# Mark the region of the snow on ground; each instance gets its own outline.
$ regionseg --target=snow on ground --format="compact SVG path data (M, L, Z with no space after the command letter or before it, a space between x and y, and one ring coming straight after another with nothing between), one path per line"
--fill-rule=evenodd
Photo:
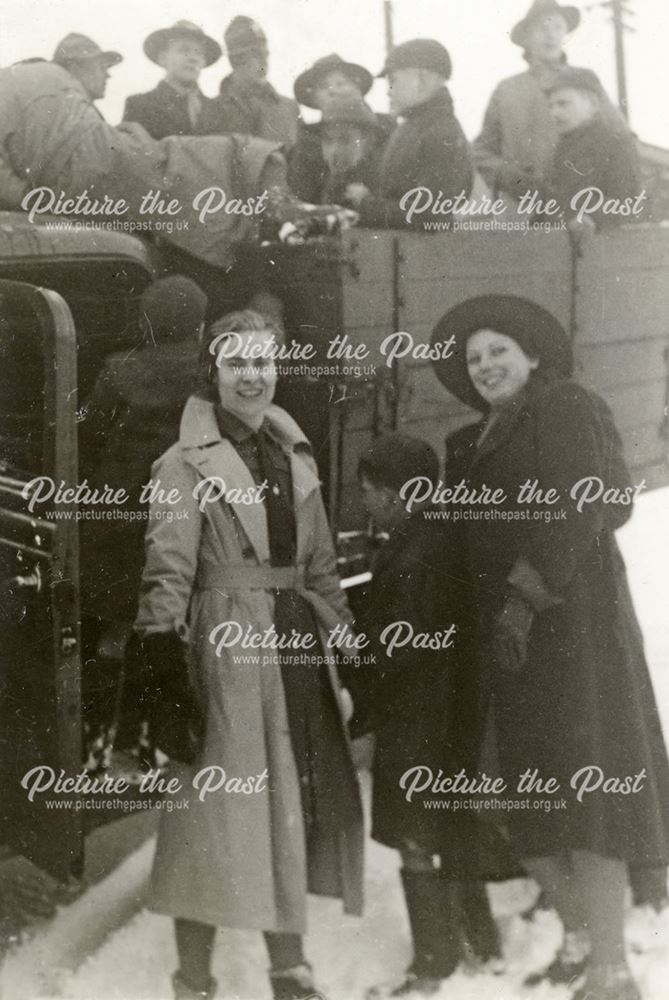
M408 928L397 871L399 862L395 853L369 841L367 855L366 912L361 920L343 917L338 903L311 898L307 954L317 969L319 985L331 1000L362 1000L367 986L400 978L410 959ZM177 964L170 920L143 911L117 933L73 975L60 994L70 1000L162 1000L170 997L169 976ZM643 631L665 729L669 734L669 617L666 613L669 560L669 488L643 496L632 520L619 534ZM554 914L540 911L529 924L517 915L533 897L531 883L515 882L492 887L493 906L501 925L509 971L503 976L457 974L446 983L435 1000L566 1000L570 993L564 988L538 987L531 991L520 986L524 974L550 959L559 941L559 926ZM260 933L220 931L215 958L214 973L219 980L221 1000L270 1000L266 971L267 961ZM639 910L631 913L627 930L631 964L642 988L644 1000L667 1000L669 975L669 912L659 919Z

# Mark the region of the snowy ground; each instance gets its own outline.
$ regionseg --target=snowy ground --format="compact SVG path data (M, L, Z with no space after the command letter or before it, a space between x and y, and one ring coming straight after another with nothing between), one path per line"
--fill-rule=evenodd
M331 1000L362 1000L369 985L399 978L410 959L408 929L397 873L398 863L395 853L369 842L367 856L367 900L365 916L360 920L342 917L339 906L331 901L312 899L306 952L318 971L318 983ZM61 995L72 1000L161 1000L170 998L169 975L177 964L169 919L143 912L110 938L63 987ZM645 496L639 504L632 522L619 533L643 630L666 730L669 734L669 617L667 613L667 572L669 565L669 488ZM549 960L560 938L557 920L551 913L539 912L530 925L517 915L534 893L530 883L516 882L493 888L493 905L502 929L509 972L501 977L459 974L448 981L436 1000L567 1000L568 990L544 986L529 990L520 986L524 974ZM214 973L219 980L221 1000L269 1000L265 951L258 933L221 931L217 946ZM630 917L627 930L631 964L638 977L645 1000L665 1000L669 992L669 913L654 921L649 915L636 910Z

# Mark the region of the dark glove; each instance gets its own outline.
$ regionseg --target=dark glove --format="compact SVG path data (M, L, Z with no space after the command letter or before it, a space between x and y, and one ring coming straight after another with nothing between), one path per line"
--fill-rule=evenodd
M126 664L137 699L140 710L148 722L150 741L172 760L190 764L197 756L201 746L202 728L200 712L189 682L185 645L175 633L156 633L144 637L132 636L126 649Z
M534 610L522 597L512 592L507 598L493 628L493 650L497 663L502 670L517 674L524 666L527 658L529 636L534 615Z

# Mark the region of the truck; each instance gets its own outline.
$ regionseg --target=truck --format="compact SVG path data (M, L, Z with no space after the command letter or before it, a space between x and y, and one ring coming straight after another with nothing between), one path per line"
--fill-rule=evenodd
M283 301L287 339L312 347L310 364L281 380L277 400L297 419L312 442L330 518L338 542L340 574L353 602L362 601L369 572L370 529L357 493L356 468L360 454L382 431L396 429L428 439L441 455L446 434L477 417L443 389L430 364L430 337L435 324L455 304L478 293L503 292L531 297L554 313L573 338L578 379L602 395L612 408L635 479L650 488L669 483L669 226L644 223L578 238L566 233L412 233L355 229L298 246L271 243L256 250L264 284ZM107 354L137 345L139 296L162 268L159 249L130 236L101 229L51 227L45 216L34 226L21 213L0 213L0 577L2 581L0 703L4 800L0 841L61 880L80 876L91 825L88 815L28 801L21 777L43 761L67 775L80 773L84 759L87 704L106 705L110 726L118 709L123 655L121 644L104 658L81 646L80 535L77 519L28 510L24 485L38 474L77 484L80 412ZM74 502L58 509L74 512Z

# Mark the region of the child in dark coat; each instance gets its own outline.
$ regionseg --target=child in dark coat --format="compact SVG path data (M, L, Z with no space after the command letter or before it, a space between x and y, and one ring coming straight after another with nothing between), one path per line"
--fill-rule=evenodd
M416 951L406 981L391 994L400 997L415 991L436 992L442 980L451 975L469 949L483 961L499 955L497 931L480 875L477 843L479 825L471 810L452 812L426 809L421 796L407 795L408 771L421 767L451 775L470 762L460 735L471 729L472 697L455 677L454 658L458 658L460 677L465 673L467 631L458 563L460 556L454 523L426 517L423 504L408 513L400 492L403 482L420 475L437 482L439 471L437 456L428 443L398 433L381 437L360 459L359 475L364 505L378 527L390 534L375 563L365 630L376 659L368 697L370 705L366 726L377 734L373 772L372 834L377 841L401 851L403 887ZM436 639L437 649L425 649L420 641L403 643L412 631L415 640L420 632Z
M597 77L591 70L566 67L556 77L548 91L550 111L560 136L552 167L547 180L547 194L558 202L565 218L590 221L598 229L631 220L643 210L643 194L640 179L638 156L634 139L621 121L619 126L600 112L605 95Z
M473 183L473 168L469 146L455 112L452 98L446 84L451 74L450 54L438 41L431 39L415 39L397 46L389 55L380 76L388 78L391 109L402 120L388 141L381 164L379 190L375 193L359 182L348 184L346 204L352 205L360 213L360 226L376 228L412 228L424 232L424 216L418 211L414 214L408 210L419 189L424 189L418 197L451 200L470 195Z

